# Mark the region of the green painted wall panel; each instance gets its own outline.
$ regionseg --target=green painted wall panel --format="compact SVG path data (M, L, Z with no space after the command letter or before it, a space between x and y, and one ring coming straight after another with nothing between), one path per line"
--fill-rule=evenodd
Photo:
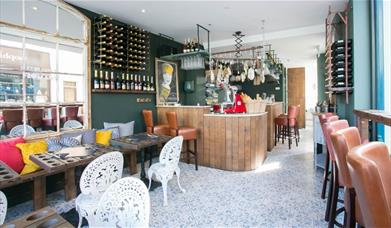
M326 74L325 67L325 53L321 53L317 59L317 75L318 93L318 101L322 101L327 100L327 97L325 93L325 72Z

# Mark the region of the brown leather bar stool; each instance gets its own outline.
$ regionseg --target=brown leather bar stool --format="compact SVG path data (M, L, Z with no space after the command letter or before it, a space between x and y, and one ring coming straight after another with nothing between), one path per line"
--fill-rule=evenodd
M176 112L167 112L166 114L170 129L169 132L171 137L172 136L183 136L185 142L186 141L187 146L186 148L187 158L187 162L189 165L190 161L190 153L192 154L194 159L195 159L195 169L198 170L198 165L197 144L197 130L196 128L188 127L179 127L178 125ZM189 144L190 140L194 142L194 150L192 151L191 152Z
M331 180L330 179L329 177L331 173L329 169L330 164L329 153L327 147L326 148L326 154L324 168L325 166L323 178L323 182L321 196L322 199L325 199L325 195L327 186L327 182ZM324 134L323 124L326 122L330 122L334 121L339 120L339 117L338 116L333 114L334 113L325 113L320 115L319 116L319 120L323 134L324 136Z
M345 120L338 120L336 121L323 123L323 127L325 130L324 134L326 143L329 153L329 158L331 162L331 180L329 186L329 191L328 195L325 216L325 220L329 222L328 227L330 228L337 224L337 226L342 226L342 224L337 223L335 218L336 218L338 214L342 213L344 211L344 207L337 209L337 204L339 200L338 196L339 190L343 186L339 184L338 179L338 168L336 162L336 157L334 148L331 142L331 134L342 129L349 128L349 123Z
M23 110L21 109L7 109L2 111L3 115L4 127L5 131L8 132L14 127L18 125L23 124Z
M146 132L150 134L165 135L170 135L169 132L170 129L168 124L154 125L153 120L153 114L152 110L148 110L144 109L143 111L142 109L142 113L144 120L146 128Z
M347 156L347 161L350 175L352 180L352 184L356 192L356 193L361 210L362 208L363 222L365 227L391 227L391 176L391 161L388 149L384 143L378 142L371 142L354 148L352 150Z
M296 146L298 146L299 135L298 122L299 106L289 106L288 109L288 114L284 114L279 116L274 119L275 125L275 146L281 137L282 139L282 143L284 143L284 139L288 137L288 143L289 149L291 149L292 139L295 139L296 143Z
M44 109L42 108L28 108L27 111L27 116L28 124L36 130L38 128L43 127L43 117Z
M351 152L354 147L361 145L361 139L359 131L356 127L350 127L345 129L340 130L331 134L331 141L334 148L337 167L338 167L338 184L345 187L344 208L345 206L345 222L344 227L355 227L356 221L359 225L363 226L361 211L356 199L355 195L355 191L352 185L351 179L346 159L347 154Z

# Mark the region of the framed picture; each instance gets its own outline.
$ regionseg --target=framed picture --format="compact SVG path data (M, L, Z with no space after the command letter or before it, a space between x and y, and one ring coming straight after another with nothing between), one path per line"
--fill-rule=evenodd
M156 58L155 62L155 66L156 98L157 105L171 103L178 103L179 101L178 73L178 67L176 63L172 62L166 61Z

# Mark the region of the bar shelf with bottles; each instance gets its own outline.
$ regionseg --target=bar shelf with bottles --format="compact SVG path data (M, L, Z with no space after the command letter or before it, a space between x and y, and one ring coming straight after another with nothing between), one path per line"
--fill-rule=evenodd
M95 69L94 73L94 77L93 88L92 92L97 93L155 93L154 77L148 75L142 74L116 73L112 71L103 70L99 70Z

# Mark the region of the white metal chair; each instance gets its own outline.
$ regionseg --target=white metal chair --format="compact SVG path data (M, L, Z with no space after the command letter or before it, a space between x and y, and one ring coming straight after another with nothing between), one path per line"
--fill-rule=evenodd
M94 160L86 167L81 176L80 180L80 184L81 194L76 198L75 205L76 209L79 214L79 222L78 227L81 227L83 217L87 219L88 223L90 223L92 217L97 207L97 203L98 203L102 195L109 186L113 183L118 180L122 177L123 165L124 162L122 153L118 152L110 152L99 157Z
M24 125L18 125L14 127L10 130L9 136L15 137L16 136L23 136L24 134ZM33 129L30 125L26 125L26 136L29 135L30 135L35 132L34 127Z
M83 126L79 121L75 120L69 120L65 122L63 128L66 129L78 129L83 128Z
M6 216L7 210L7 199L5 195L1 190L0 193L0 224L1 226L4 222Z
M172 179L174 172L176 173L178 186L182 192L186 192L181 186L179 181L180 173L180 169L178 165L182 148L183 138L182 136L177 136L166 143L163 148L160 154L159 163L156 163L151 166L148 171L149 185L148 189L150 188L153 175L154 175L158 181L162 183L164 198L164 205L167 205L167 185L168 181Z
M105 191L100 200L97 209L95 213L93 222L89 227L149 227L150 205L150 199L148 191L144 183L139 179L132 177L124 177L113 184Z

